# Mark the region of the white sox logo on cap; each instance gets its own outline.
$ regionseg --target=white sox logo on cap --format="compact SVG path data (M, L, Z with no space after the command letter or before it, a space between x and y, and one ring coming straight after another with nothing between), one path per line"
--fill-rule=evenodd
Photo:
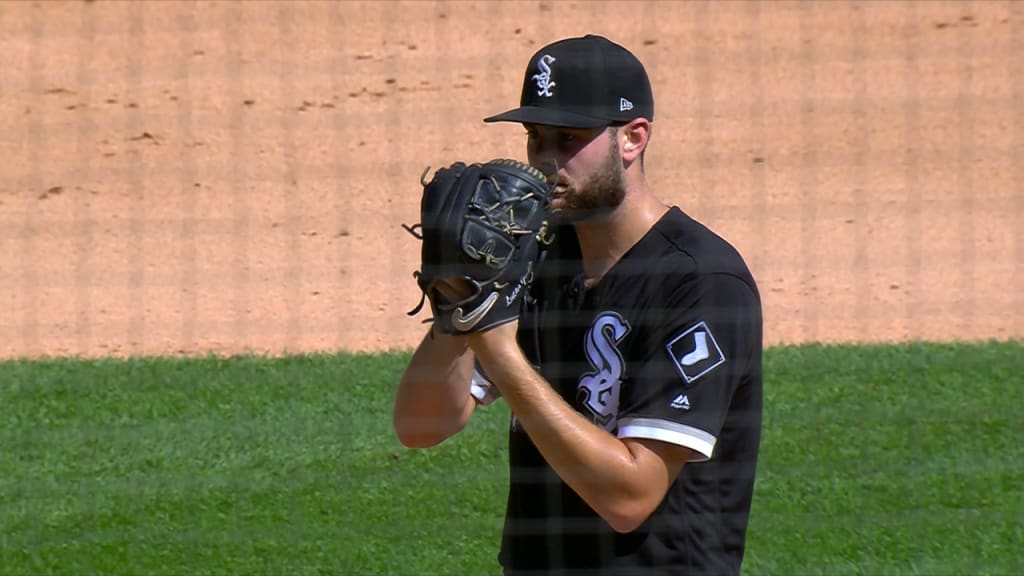
M539 72L531 77L537 82L538 90L538 96L550 97L554 95L550 90L557 84L551 80L551 72L550 64L556 60L553 56L545 54L539 59L538 64Z

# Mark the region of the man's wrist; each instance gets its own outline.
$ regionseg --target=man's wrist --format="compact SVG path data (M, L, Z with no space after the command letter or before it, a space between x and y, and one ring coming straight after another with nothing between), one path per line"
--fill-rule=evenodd
M478 361L490 380L501 386L506 385L519 373L525 368L533 370L519 346L515 341L488 341L485 345L478 339L472 339L470 346L476 355Z
M431 326L425 338L424 343L429 349L429 354L436 359L447 358L457 358L465 354L469 348L469 342L467 337L463 335L455 335L444 332L438 329L435 324Z

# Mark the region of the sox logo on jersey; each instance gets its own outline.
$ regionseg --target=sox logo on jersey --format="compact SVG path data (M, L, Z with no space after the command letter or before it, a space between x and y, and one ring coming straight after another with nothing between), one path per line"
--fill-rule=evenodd
M701 321L689 327L670 340L666 346L666 350L683 380L689 384L708 373L725 362L726 358L706 322Z
M596 423L611 432L616 428L621 380L624 370L624 362L617 346L630 330L629 323L616 312L604 312L595 319L585 338L585 352L588 361L593 370L583 375L578 382L578 397L581 403L592 415Z

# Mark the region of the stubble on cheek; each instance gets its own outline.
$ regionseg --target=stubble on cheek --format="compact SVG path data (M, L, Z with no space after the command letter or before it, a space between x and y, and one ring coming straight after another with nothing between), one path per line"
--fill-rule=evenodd
M625 195L625 187L621 170L618 164L618 151L613 149L599 170L585 181L556 190L552 205L552 213L561 220L569 222L578 222L612 212L622 203Z

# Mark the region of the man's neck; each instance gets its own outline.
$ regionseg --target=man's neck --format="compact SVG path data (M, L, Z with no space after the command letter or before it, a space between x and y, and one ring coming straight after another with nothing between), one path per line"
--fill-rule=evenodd
M622 205L610 214L588 221L577 223L575 227L582 254L586 288L594 286L628 250L647 234L657 221L668 211L669 207L652 195L649 190L628 193Z

